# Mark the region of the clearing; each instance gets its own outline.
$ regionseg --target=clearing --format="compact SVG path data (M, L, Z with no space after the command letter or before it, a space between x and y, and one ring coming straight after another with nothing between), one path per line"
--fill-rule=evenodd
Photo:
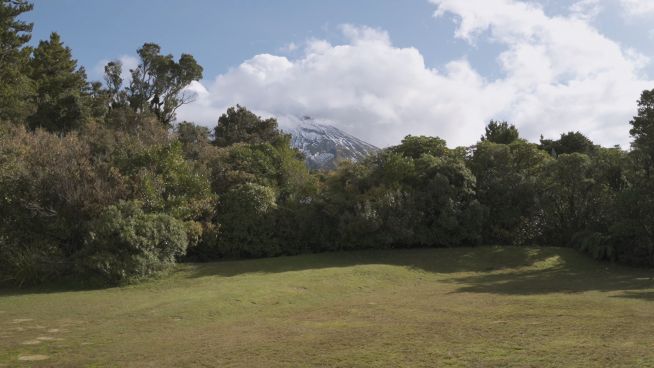
M57 288L0 291L0 367L312 367L654 367L654 270L623 267L597 262L566 248L480 247L474 248L361 251L202 264L185 264L161 279L127 287L92 290L69 290Z

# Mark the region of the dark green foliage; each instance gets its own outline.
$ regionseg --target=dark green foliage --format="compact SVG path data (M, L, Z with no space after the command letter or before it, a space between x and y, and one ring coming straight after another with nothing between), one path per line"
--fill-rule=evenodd
M543 139L541 135L540 148L554 156L565 154L580 153L589 155L594 153L596 147L591 140L579 132L570 132L566 133L562 133L560 139L558 140Z
M27 119L32 129L41 128L55 132L65 132L78 129L83 125L86 114L82 97L87 84L85 70L77 67L77 61L73 59L71 49L64 46L58 34L52 33L49 41L41 41L38 46L34 49L32 58L29 65L29 75L35 83L35 98L34 103L36 107L36 112Z
M160 55L161 49L159 45L152 43L146 43L137 50L140 60L138 67L130 71L132 78L129 86L126 91L130 107L135 111L140 112L151 111L163 125L169 126L175 118L176 110L183 105L192 101L192 96L183 91L189 84L202 78L203 69L195 60L192 55L182 54L178 61L174 61L173 55ZM107 65L105 70L110 89L115 97L120 81L120 69L116 61Z
M229 257L261 257L329 250L401 247L451 247L489 243L571 246L596 258L654 266L654 90L642 92L637 116L631 121L632 152L599 147L578 131L562 134L559 140L540 139L540 146L520 139L518 129L506 122L490 121L478 145L450 149L442 138L408 135L400 143L358 163L344 162L333 172L310 173L299 151L291 147L291 137L279 130L275 118L263 119L242 106L230 107L212 130L185 121L172 128L176 110L191 99L184 88L202 77L202 69L190 55L183 54L176 62L171 55L162 55L159 45L148 43L138 50L140 64L131 71L131 85L123 87L121 63L111 61L105 68L105 84L90 83L56 33L33 49L26 47L32 26L16 19L32 7L22 0L0 1L0 228L0 282L36 283L72 275L86 278L92 276L113 284L145 278L166 269L181 258L207 260Z
M21 14L32 10L33 5L24 0L1 0L0 5L0 120L22 121L33 111L29 101L33 93L33 87L27 73L27 66L31 49L24 46L31 38L32 24L21 21L17 19Z
M25 0L3 0L0 3L0 40L1 44L0 53L0 59L4 65L13 61L21 47L31 39L31 32L33 28L33 24L24 22L17 19L18 16L33 9L33 5Z
M138 202L122 202L117 205L110 206L103 210L89 225L89 234L84 246L79 254L77 267L85 274L96 275L108 283L115 284L141 279L166 269L175 263L176 258L185 254L188 243L186 228L182 222L168 215L160 213L146 214Z
M202 259L211 259L223 256L268 256L297 253L309 239L310 235L305 232L312 214L310 207L316 192L315 179L310 175L298 151L290 147L290 137L278 131L275 119L263 120L239 105L237 109L232 108L222 117L216 130L216 142L221 142L214 151L204 147L201 154L193 154L211 174L212 189L220 199L216 209L217 217L216 232L203 244L191 251L193 255ZM201 148L206 141L207 135L205 130L186 124L181 124L178 132L188 147ZM225 139L226 131L240 133L227 135L231 138ZM197 145L191 141L199 141Z
M540 178L543 189L541 197L543 214L544 236L543 240L546 244L571 246L587 253L598 259L613 260L634 263L619 253L619 248L634 249L634 242L625 243L620 234L625 222L625 216L620 213L620 203L631 190L627 176L626 169L629 165L626 154L618 149L596 148L593 156L576 153L562 155L547 165Z
M121 74L122 72L122 64L118 61L112 61L105 65L104 70L105 74L104 76L107 94L110 96L109 106L112 108L116 108L125 107L127 104L127 97L125 91L121 90L123 82Z
M637 264L650 265L654 264L654 210L654 178L652 174L654 170L654 90L647 90L642 93L641 98L638 102L638 113L630 123L632 127L630 131L633 138L632 150L629 154L631 165L623 165L622 176L626 176L627 185L622 185L621 190L615 201L615 208L614 221L610 227L611 243L616 252L614 258L620 261Z
M181 144L186 158L195 161L199 160L203 153L207 149L210 144L210 132L208 128L184 121L178 124L175 128L178 138Z
M477 188L477 197L487 210L487 215L484 224L483 238L486 242L502 244L524 244L535 243L541 237L541 217L540 204L538 200L538 176L544 165L550 160L550 156L540 150L536 145L517 140L510 144L497 144L488 140L478 143L468 164L476 178Z
M420 158L424 154L426 154L438 157L444 155L447 151L446 141L438 137L414 136L409 135L403 139L400 145L391 148L392 151L411 158L416 159Z
M480 240L483 209L476 200L474 194L475 179L463 160L454 152L446 148L444 141L438 138L416 137L407 137L401 145L392 148L360 164L342 166L329 180L325 196L328 220L335 225L332 242L340 247L351 248L430 246L453 246L477 244Z
M244 107L238 106L227 109L227 112L220 117L214 131L215 140L215 144L220 147L225 147L237 143L257 144L260 143L276 143L285 136L278 130L277 121L271 118L265 120L256 115Z
M654 169L654 90L644 90L638 103L638 114L630 123L632 127L630 133L633 138L632 148L634 149L633 156L638 161L640 167L648 178L651 176Z
M233 187L242 183L250 182L268 186L275 186L279 178L278 166L274 156L276 152L274 147L269 144L250 145L241 143L220 149L215 155L212 161L212 182L213 190L217 193L222 193L227 191Z
M216 251L221 255L235 257L252 257L273 256L281 254L280 248L282 245L279 239L275 239L275 231L273 215L277 207L277 195L273 188L253 183L246 183L234 186L221 197L220 206L221 214L218 218L221 232L217 245Z
M545 218L544 218L546 237L551 242L560 246L567 246L576 232L583 231L596 214L599 188L597 182L592 175L592 160L586 155L578 153L560 155L557 160L552 161L546 165L540 178L543 193L541 197Z
M615 202L615 220L609 228L610 242L613 252L611 259L627 263L641 265L654 265L654 232L652 219L654 219L654 197L651 192L654 188L651 184L645 187L633 187L626 190L619 195Z
M90 225L105 208L121 201L139 201L143 210L149 213L160 213L180 221L183 225L188 242L195 245L202 236L203 229L210 229L215 205L215 195L211 192L208 179L193 170L193 166L184 159L180 143L171 141L165 130L158 123L141 125L138 135L91 125L82 134L72 133L62 136L39 130L33 133L17 127L4 127L0 136L0 233L2 258L5 265L0 270L1 277L19 282L33 282L74 272L73 265L88 234ZM39 272L24 272L25 269L41 270Z
M0 135L0 233L4 239L6 253L1 256L9 264L0 269L1 276L19 281L37 281L65 273L70 267L69 260L79 248L85 235L85 222L91 219L99 208L111 202L113 196L120 195L121 186L105 167L93 165L89 145L76 134L60 137L41 131L30 133L21 128L13 128ZM21 270L30 267L41 271L27 274Z
M508 122L500 122L491 120L485 129L485 135L480 138L482 142L486 141L499 144L509 144L514 142L519 139L519 133L517 129L513 124L509 125Z

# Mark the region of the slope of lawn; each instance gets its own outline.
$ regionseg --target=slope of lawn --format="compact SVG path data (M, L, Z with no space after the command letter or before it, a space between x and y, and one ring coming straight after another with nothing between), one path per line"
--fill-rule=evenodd
M551 248L483 247L475 248L366 251L213 263L181 265L167 277L135 286L97 290L36 289L0 291L0 367L373 367L654 367L654 271L598 263L569 249Z

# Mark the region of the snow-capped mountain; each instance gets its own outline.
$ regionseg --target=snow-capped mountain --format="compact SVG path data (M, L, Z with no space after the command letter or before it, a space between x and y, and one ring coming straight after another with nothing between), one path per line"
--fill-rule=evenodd
M299 119L282 130L292 135L292 145L300 150L306 156L307 164L311 169L332 169L336 167L339 162L345 160L358 161L378 151L378 148L351 135L337 128L322 121L317 121L308 117Z

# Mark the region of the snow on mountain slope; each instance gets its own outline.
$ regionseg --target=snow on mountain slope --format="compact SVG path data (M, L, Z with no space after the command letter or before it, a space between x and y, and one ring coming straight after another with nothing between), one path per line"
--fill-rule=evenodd
M339 162L344 160L359 161L372 154L376 153L380 149L322 121L318 121L307 117L300 119L293 119L293 121L287 121L283 130L292 135L292 145L297 148L306 156L307 164L311 169L332 169L336 167Z

